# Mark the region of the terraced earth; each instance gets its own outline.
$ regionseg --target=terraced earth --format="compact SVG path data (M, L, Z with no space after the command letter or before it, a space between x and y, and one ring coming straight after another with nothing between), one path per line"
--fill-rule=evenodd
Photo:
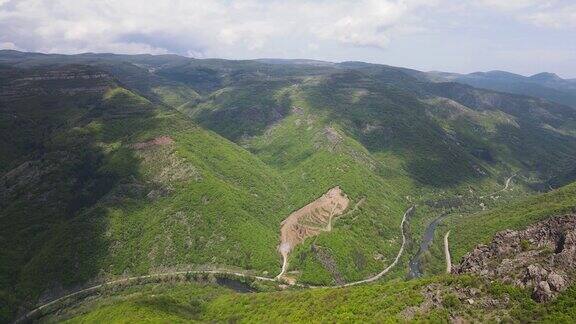
M332 229L332 222L334 218L341 214L347 209L349 202L348 198L339 187L334 187L317 199L291 214L281 223L280 236L280 244L278 248L283 260L281 273L276 278L282 278L286 271L289 253L298 245L308 238L315 236L323 232L330 232Z

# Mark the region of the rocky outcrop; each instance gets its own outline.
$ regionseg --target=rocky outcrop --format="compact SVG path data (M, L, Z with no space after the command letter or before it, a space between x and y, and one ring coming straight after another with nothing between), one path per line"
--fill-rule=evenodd
M569 284L573 282L576 263L576 213L564 216L551 218L532 225L521 231L506 230L496 234L492 242L488 245L479 245L462 259L461 263L453 268L452 272L457 274L470 273L533 289L533 298L541 303L552 299L560 292L566 289Z
M315 257L322 265L331 275L337 285L341 285L345 284L345 280L343 276L338 269L336 262L330 253L329 249L313 244L311 246L311 251Z
M138 149L144 149L157 146L169 145L173 143L174 142L172 138L168 136L160 136L146 142L136 143L132 145L133 148Z
M10 74L5 82L0 82L0 103L4 102L9 103L20 100L28 99L35 96L44 97L54 95L58 96L65 95L73 96L79 94L84 94L100 95L113 86L114 82L113 78L108 74L88 66L71 65L55 67L52 69L13 69L5 72Z

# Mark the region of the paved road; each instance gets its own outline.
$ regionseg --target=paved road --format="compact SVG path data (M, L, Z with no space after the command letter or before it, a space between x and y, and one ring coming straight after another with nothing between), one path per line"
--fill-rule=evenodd
M238 272L234 272L223 270L196 270L194 271L183 271L139 276L115 280L107 282L80 290L73 293L68 294L37 307L15 321L15 323L23 322L34 317L43 310L66 299L84 294L88 294L96 291L103 287L132 282L144 279L149 279L167 277L176 275L197 274L208 274L231 275L244 278L251 278L256 280L273 282L277 280L272 278L250 275Z
M406 220L408 216L411 212L415 206L411 206L404 214L400 225L400 229L402 237L402 244L398 253L395 259L392 264L391 264L386 268L382 271L374 276L366 279L354 282L347 283L342 285L334 286L332 287L345 287L352 286L360 284L372 282L377 280L390 271L398 262L404 251L406 242L406 235L404 229L404 225Z
M167 277L175 275L198 274L232 275L243 278L250 278L256 280L272 282L278 282L279 276L273 278L251 275L240 272L236 272L224 270L196 270L192 271L183 271L139 276L115 280L104 283L87 288L68 294L37 307L15 321L15 323L23 322L35 318L41 311L66 299L84 294L88 294L96 291L103 287L136 281L144 279L149 279ZM377 280L390 271L398 262L404 251L406 242L406 235L404 229L405 222L408 216L414 207L412 205L404 214L400 226L402 238L402 244L398 253L394 261L385 269L376 275L366 279L341 285L327 286L313 286L298 284L293 284L292 286L307 288L336 288L352 286L360 284L372 282ZM284 264L281 274L285 271Z

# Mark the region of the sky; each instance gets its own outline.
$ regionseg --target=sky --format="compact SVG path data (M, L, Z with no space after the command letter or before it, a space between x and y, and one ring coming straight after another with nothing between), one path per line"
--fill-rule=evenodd
M274 58L305 58L338 62L352 60L401 66L426 71L441 71L465 73L478 71L503 70L528 75L546 71L555 73L565 78L576 78L576 0L284 0L13 0L0 0L0 49L69 54L92 52L176 54L199 58L215 57L233 59Z

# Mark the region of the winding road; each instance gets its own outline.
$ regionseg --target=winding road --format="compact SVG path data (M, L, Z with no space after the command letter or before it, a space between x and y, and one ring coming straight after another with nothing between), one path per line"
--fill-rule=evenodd
M390 271L398 262L404 251L406 242L406 235L404 229L404 225L406 220L408 216L411 212L415 206L411 206L404 214L400 225L400 229L402 236L402 243L400 249L393 262L389 266L379 273L369 278L362 280L354 282L347 283L342 285L334 286L330 287L345 287L352 286L360 284L372 282L377 280Z
M59 303L69 298L94 292L101 288L140 280L167 277L176 275L197 274L231 275L243 278L250 278L255 280L273 282L278 282L287 269L287 258L284 258L281 272L274 278L251 275L246 273L223 270L203 270L183 271L139 276L115 280L107 282L80 290L66 295L41 305L27 313L15 321L15 323L24 322L34 318L43 310ZM415 206L411 206L405 211L400 225L400 229L402 237L402 244L393 262L386 268L379 273L371 277L361 280L340 285L326 286L313 286L298 284L292 284L292 286L307 288L337 288L346 287L373 282L378 280L396 266L405 250L406 240L406 234L404 230L405 222ZM446 272L451 273L451 261L448 243L448 237L451 231L448 231L444 237L444 249L446 261ZM511 181L517 174L514 174L506 179L504 188L489 195L491 196L501 191L505 191L509 188ZM440 221L444 214L436 220ZM328 226L331 227L331 218Z
M487 196L490 197L500 192L507 191L511 183L511 180L516 176L516 172L515 174L513 174L508 178L506 179L504 188L494 192L488 195ZM485 197L485 196L480 196L481 199Z
M126 278L111 281L76 291L46 303L30 311L15 321L14 323L24 322L33 318L44 309L48 308L65 300L73 297L91 293L108 286L112 286L120 284L128 283L145 279L149 279L160 278L178 275L195 274L209 274L228 275L232 275L243 278L251 278L256 280L273 282L277 280L272 278L250 275L244 273L221 270L194 270L188 271L171 272L167 273L146 275Z
M26 322L37 317L42 311L67 299L85 294L89 294L95 292L104 287L133 282L145 279L149 279L160 278L178 275L195 274L231 275L243 278L248 278L261 281L274 282L278 282L281 275L285 272L286 262L284 262L282 270L278 276L274 278L251 275L246 273L223 270L201 270L183 271L155 274L132 277L110 281L83 289L77 291L63 296L41 305L34 309L28 312L23 316L17 319L14 323ZM340 285L326 286L313 286L298 284L291 285L304 288L339 288L346 287L373 282L379 279L391 270L399 261L404 251L406 243L406 234L404 230L405 223L414 206L410 206L404 214L400 225L400 229L402 237L402 243L400 249L393 262L386 268L379 273L369 278Z

